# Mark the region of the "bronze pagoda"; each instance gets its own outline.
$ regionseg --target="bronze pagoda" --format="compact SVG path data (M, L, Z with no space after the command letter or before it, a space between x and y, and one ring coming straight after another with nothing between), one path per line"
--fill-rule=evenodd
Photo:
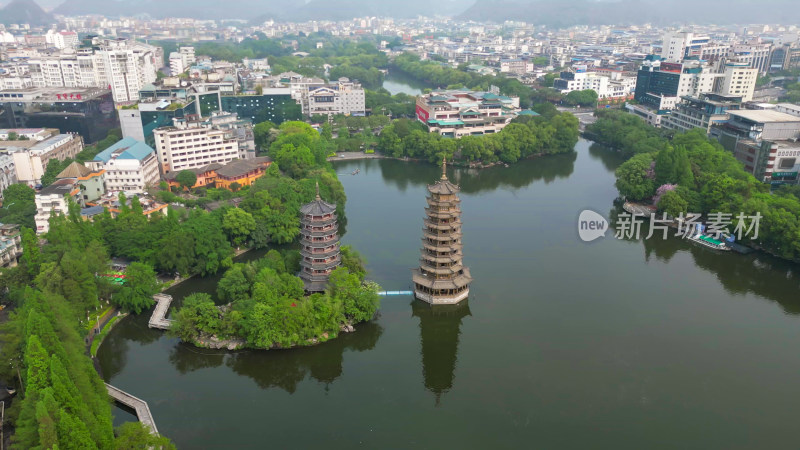
M413 270L413 277L415 297L431 304L455 304L468 297L469 285L472 279L468 268L463 266L460 200L457 195L461 188L448 181L446 174L446 160L443 160L441 179L436 183L427 187L430 194L427 199L426 216L424 220L420 266Z
M300 240L301 250L301 270L299 276L304 282L307 293L324 292L331 272L341 264L337 217L335 213L337 205L328 203L322 200L319 194L319 186L317 182L315 200L301 207L301 236Z

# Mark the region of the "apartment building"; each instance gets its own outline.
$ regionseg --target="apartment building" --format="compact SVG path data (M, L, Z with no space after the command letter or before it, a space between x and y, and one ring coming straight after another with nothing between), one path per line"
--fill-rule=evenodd
M416 106L416 116L418 120L427 126L430 132L435 132L444 136L455 137L496 133L503 129L520 111L518 97L508 97L486 92L477 92L465 90L449 90L447 91L435 91L417 97Z
M156 147L157 158L163 174L202 167L214 163L224 164L240 157L239 142L233 131L215 126L209 121L191 120L180 118L174 118L172 127L162 127L153 131Z
M34 217L37 234L42 234L49 231L49 220L52 214L59 215L63 215L68 213L68 206L71 201L81 206L86 206L82 199L80 186L77 180L72 178L64 178L56 181L35 194L36 213Z
M104 39L94 38L92 48L81 48L76 51L64 52L31 58L28 62L31 84L35 87L110 87L115 102L127 103L139 100L139 90L146 84L155 81L157 69L160 65L157 57L158 51L156 47L139 42L122 39Z
M159 179L158 163L155 150L144 143L131 138L123 138L123 139L97 155L94 160L87 162L86 167L93 171L104 170L106 192L125 192L137 194L144 193L147 187L155 185Z
M45 35L45 41L51 45L58 49L73 48L77 47L79 44L78 34L73 31L60 31L49 30Z
M534 65L532 61L516 58L514 59L502 59L499 65L501 73L508 73L523 74L530 73L534 71Z

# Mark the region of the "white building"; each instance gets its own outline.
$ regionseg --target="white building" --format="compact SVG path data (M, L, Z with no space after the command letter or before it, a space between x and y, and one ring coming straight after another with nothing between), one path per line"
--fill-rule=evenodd
M510 73L523 74L530 73L534 71L534 65L532 61L520 59L505 59L500 61L500 72L505 73Z
M366 112L365 101L365 93L360 84L352 82L346 78L340 78L336 84L332 84L319 87L311 87L304 91L302 104L303 108L303 113L310 116L322 114L327 115L336 115L340 114L349 115L364 116Z
M626 77L619 73L612 73L608 75L600 74L593 72L577 71L579 72L562 72L560 78L556 79L554 83L554 88L559 90L563 93L568 93L573 91L588 90L590 89L596 91L599 99L607 99L626 98L634 94L636 83L636 77Z
M716 91L721 94L728 95L741 96L744 102L752 100L758 74L758 69L749 67L747 63L727 63L725 66L724 76L721 80L721 85Z
M191 121L175 118L173 127L162 127L153 131L158 159L163 174L190 169L194 169L214 163L224 164L235 159L246 159L240 156L239 145L234 132L230 130L220 129L212 125L210 121Z
M138 100L141 87L156 80L157 67L161 64L157 61L157 48L146 44L122 39L113 40L109 39L101 40L95 39L96 49L81 49L73 53L65 53L48 56L33 57L28 62L31 83L35 87L111 87L114 101L120 103L128 103Z
M95 53L95 67L102 80L111 86L115 103L128 103L137 101L139 97L139 91L145 84L154 82L156 79L157 67L155 47L141 43L121 39L117 40L105 40L101 42L100 47Z
M76 32L68 31L60 31L49 30L45 36L46 42L59 49L74 48L78 46L79 42L78 35Z
M188 70L196 61L195 51L194 47L180 47L178 52L172 52L169 56L169 62L170 72L172 76L176 76Z
M67 214L70 200L84 207L79 183L75 178L64 178L56 181L35 194L36 213L34 218L36 227L36 234L42 234L49 231L49 221L51 214L60 215Z
M144 193L147 187L155 185L159 179L158 163L155 151L143 142L130 138L125 138L97 155L93 161L87 162L86 166L92 170L105 170L105 192L126 192L138 194Z
M677 32L666 34L663 39L661 57L668 62L677 63L682 62L686 56L700 56L703 47L707 45L710 40L708 36L697 35L690 32Z
M0 197L8 186L17 182L16 173L13 156L7 153L0 154Z
M59 134L42 140L20 141L6 142L4 146L14 163L15 178L17 182L24 183L32 187L40 183L49 162L54 159L61 161L68 158L74 158L83 148L83 141L80 135L72 134Z

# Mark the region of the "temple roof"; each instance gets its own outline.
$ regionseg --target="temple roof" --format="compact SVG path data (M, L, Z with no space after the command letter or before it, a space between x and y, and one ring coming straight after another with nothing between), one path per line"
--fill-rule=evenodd
M335 212L336 208L335 204L328 203L322 200L319 194L319 187L317 182L316 187L317 191L315 200L305 205L300 208L300 213L304 215L322 215L329 214Z

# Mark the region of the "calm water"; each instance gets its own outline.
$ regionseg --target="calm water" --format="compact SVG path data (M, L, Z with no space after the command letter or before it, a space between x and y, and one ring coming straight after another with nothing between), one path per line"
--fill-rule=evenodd
M478 172L452 170L448 176L462 187L465 257L475 279L468 302L457 307L434 309L405 297L384 297L380 319L330 343L313 348L285 351L219 352L191 348L146 327L147 317L128 318L115 328L98 353L106 378L113 384L148 401L160 430L182 448L309 448L322 445L332 448L796 448L800 433L797 426L800 400L800 275L797 268L762 255L718 254L679 240L636 242L605 239L587 245L578 241L575 223L580 210L588 207L607 215L616 195L612 171L620 161L581 140L575 154L548 157ZM438 178L437 167L386 160L337 162L348 197L346 241L366 256L372 277L387 289L409 288L410 268L417 264L426 184ZM213 279L176 287L176 298L192 290L211 289ZM117 421L130 420L130 415L119 410Z
M401 73L391 72L385 79L382 86L384 88L394 95L402 92L409 95L418 95L422 93L422 90L428 86L418 80L407 76Z

